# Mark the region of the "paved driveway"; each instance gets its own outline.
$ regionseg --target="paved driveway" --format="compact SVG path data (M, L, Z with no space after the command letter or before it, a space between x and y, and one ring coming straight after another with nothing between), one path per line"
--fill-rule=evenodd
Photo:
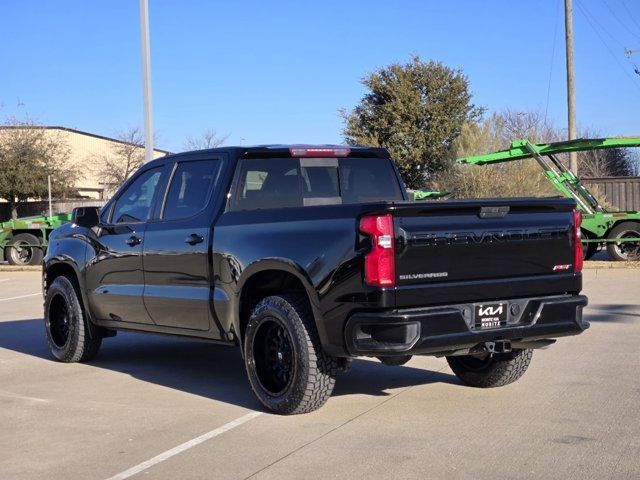
M549 350L536 351L529 371L518 383L500 389L480 390L462 386L449 370L444 359L414 358L404 367L387 367L375 361L356 360L351 371L339 377L335 393L323 409L303 416L281 417L264 412L252 395L237 350L196 341L125 333L106 340L97 359L89 364L62 364L51 361L43 338L42 303L38 272L0 272L0 479L84 479L133 478L174 479L391 478L640 478L640 270L586 270L585 290L592 300L586 314L593 327L581 336L562 339Z

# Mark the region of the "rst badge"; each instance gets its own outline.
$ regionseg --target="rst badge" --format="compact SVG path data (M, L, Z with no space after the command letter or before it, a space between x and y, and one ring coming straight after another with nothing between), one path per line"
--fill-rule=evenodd
M507 303L496 303L494 304L481 304L475 306L475 327L478 329L483 329L496 328L507 325Z

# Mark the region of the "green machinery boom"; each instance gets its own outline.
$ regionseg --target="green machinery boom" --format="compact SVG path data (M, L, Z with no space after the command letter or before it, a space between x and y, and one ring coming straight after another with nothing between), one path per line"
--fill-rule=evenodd
M41 216L27 217L0 223L0 261L5 259L12 265L39 265L48 244L49 235L52 230L71 220L71 214L65 213L49 216Z
M611 256L618 260L640 260L640 211L610 212L606 210L576 176L559 161L556 155L564 153L617 148L640 147L640 137L623 138L582 139L544 144L534 144L525 139L513 141L509 149L486 154L457 159L457 163L477 165L485 165L534 158L543 169L548 180L562 195L574 199L583 214L582 230L585 247L585 258L590 258L601 245L606 245Z

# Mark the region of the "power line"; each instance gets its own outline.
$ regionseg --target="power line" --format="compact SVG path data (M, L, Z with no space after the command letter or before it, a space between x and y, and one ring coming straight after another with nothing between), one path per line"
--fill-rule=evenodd
M635 19L631 11L627 6L624 0L620 0L621 3L623 7L626 11L628 15L631 20L640 31L640 25Z
M587 13L586 7L584 7L581 3L576 1L576 4L587 21L598 37L614 60L619 67L623 70L625 74L640 92L640 86L631 75L618 59L610 47L606 42L598 30L592 22Z
M558 26L560 14L560 9L562 0L558 0L558 6L556 9L556 17L554 29L554 33L552 50L550 66L548 86L546 100L544 119L545 123L546 123L550 98L551 85L555 55L557 35Z
M584 15L590 17L591 21L603 32L607 34L612 41L616 43L622 48L626 48L626 46L613 35L609 31L602 23L600 23L596 16L589 11L586 6L580 6Z
M636 37L640 36L639 35L631 30L618 16L615 12L616 11L612 9L607 1L608 0L604 0L604 3L606 7L611 13L616 20L632 35Z

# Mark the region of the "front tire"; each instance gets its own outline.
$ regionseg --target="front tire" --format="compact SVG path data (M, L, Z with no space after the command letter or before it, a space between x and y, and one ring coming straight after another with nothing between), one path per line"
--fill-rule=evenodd
M252 389L262 404L271 411L281 414L298 414L311 412L325 404L333 391L338 365L337 360L324 352L321 345L307 299L301 295L283 295L266 297L254 308L246 329L244 345L245 366Z
M67 363L89 361L95 357L101 345L102 339L96 331L90 332L79 297L73 284L66 276L56 277L48 288L45 300L45 328L47 341L52 355L59 361Z
M516 349L508 353L488 355L483 358L472 356L453 356L447 357L447 361L450 367L458 378L466 384L470 386L482 388L490 388L503 386L514 382L523 376L529 366L532 358L533 350L529 349Z

